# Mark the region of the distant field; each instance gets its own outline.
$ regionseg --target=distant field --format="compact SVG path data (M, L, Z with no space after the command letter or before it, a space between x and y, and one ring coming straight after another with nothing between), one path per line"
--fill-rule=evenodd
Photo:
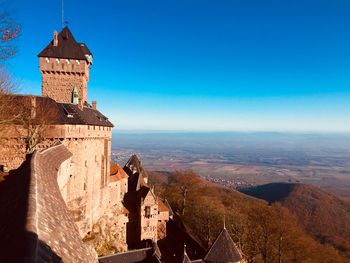
M113 133L112 160L119 163L124 164L131 154L136 153L140 155L146 169L161 171L171 171L179 169L192 169L207 179L234 188L274 182L300 182L309 183L329 190L344 197L350 198L350 135L287 134L271 133L144 133Z

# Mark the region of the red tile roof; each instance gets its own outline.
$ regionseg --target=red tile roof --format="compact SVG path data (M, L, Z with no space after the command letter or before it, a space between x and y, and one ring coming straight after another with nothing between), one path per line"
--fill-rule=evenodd
M117 164L111 164L110 171L110 181L113 182L128 178L128 176L126 172Z
M158 211L161 212L168 212L170 211L166 204L160 199L158 199Z

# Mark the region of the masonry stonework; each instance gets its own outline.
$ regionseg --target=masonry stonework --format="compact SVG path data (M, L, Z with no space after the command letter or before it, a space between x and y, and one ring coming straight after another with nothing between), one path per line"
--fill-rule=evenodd
M86 61L82 60L61 59L57 58L39 58L40 68L42 75L42 95L50 97L54 99L55 101L68 103L72 102L72 92L75 87L78 92L79 99L79 103L85 104L83 103L87 101L87 83L89 79L89 70L91 64Z
M158 240L157 230L158 228L158 205L156 196L153 194L151 190L149 190L149 191L145 197L141 200L140 212L141 218L140 222L141 226L141 240L151 240L155 242Z
M83 237L92 226L102 216L108 205L108 187L110 170L111 128L91 125L50 125L43 136L45 139L38 147L38 149L45 149L59 142L66 146L73 155L65 165L58 177L61 192L63 197L67 204L69 210L72 214L79 227L79 231ZM16 169L25 159L25 147L24 138L25 132L21 126L10 126L5 129L7 133L0 133L0 154L1 158L0 163L11 169Z

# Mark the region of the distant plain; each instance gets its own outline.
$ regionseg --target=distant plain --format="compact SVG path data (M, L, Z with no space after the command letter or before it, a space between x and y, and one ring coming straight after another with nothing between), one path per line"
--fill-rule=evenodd
M232 132L113 132L112 153L112 161L123 165L132 154L137 153L141 158L144 166L147 170L164 172L169 171L191 169L206 179L231 188L241 188L275 182L299 182L312 184L330 191L350 201L350 134L311 134L260 132L254 133Z

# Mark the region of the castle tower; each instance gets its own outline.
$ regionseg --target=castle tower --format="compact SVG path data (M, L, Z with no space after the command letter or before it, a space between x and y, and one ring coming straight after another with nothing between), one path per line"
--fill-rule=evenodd
M84 43L77 43L67 26L58 35L55 30L53 39L39 54L39 67L42 74L42 95L50 97L58 102L69 103L78 103L82 107L87 100L88 91L87 88L87 83L89 79L89 71L92 64L92 54ZM78 93L78 98L75 97Z

